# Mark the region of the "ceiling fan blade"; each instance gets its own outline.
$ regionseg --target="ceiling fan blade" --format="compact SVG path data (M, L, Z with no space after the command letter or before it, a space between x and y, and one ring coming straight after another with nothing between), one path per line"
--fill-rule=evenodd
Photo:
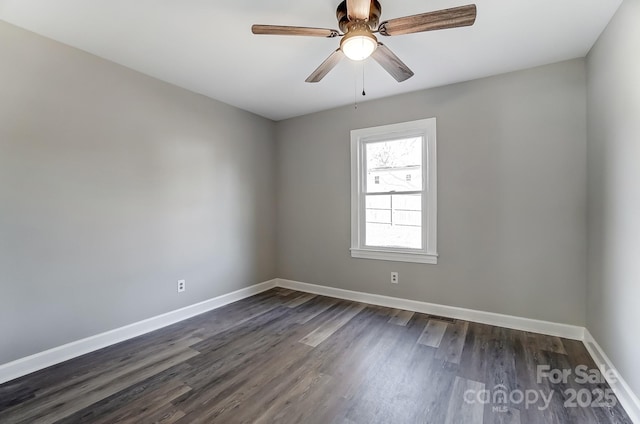
M405 81L414 75L413 71L405 64L388 48L383 43L378 43L378 47L371 56L377 62L390 74L399 82Z
M473 25L476 19L477 13L477 9L474 3L469 5L447 9L394 19L381 23L379 27L379 31L381 35L390 36L400 35L428 31L460 27L469 26Z
M347 0L347 13L349 18L353 20L365 20L369 19L370 14L371 0Z
M305 36L310 36L331 38L336 37L340 34L337 30L320 28L301 27L291 26L262 25L252 25L252 33L260 35L282 35Z
M342 59L344 55L341 49L337 49L305 80L305 82L312 83L316 83L321 81Z

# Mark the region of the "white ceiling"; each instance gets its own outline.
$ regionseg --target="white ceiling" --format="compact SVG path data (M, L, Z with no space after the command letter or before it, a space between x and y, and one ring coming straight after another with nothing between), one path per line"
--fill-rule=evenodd
M340 0L62 0L0 0L0 19L160 79L272 119L277 120L353 103L356 91L362 91L362 67L346 59L319 84L308 84L303 81L338 45L338 39L252 35L250 29L252 23L310 26L336 28L335 10ZM370 59L364 64L367 100L511 71L573 58L585 56L623 0L476 0L479 15L473 27L392 37L379 37L416 73L412 79L399 84ZM467 4L474 0L382 0L382 20Z

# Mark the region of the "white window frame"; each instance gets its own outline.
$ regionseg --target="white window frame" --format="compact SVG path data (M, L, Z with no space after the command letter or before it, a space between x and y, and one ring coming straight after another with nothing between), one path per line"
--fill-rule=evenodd
M420 120L351 131L351 257L358 258L432 264L437 264L438 255L437 250L437 171L436 148L436 118L429 118ZM399 248L371 246L365 246L366 212L366 162L365 145L372 142L389 141L409 137L422 137L423 141L422 152L423 156L422 223L422 249Z

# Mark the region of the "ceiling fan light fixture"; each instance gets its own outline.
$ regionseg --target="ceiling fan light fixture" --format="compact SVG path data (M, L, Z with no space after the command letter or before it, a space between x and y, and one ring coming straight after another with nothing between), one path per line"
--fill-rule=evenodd
M322 28L275 25L252 25L253 34L308 36L329 38L342 37L339 48L334 51L312 73L305 81L309 83L316 83L321 81L345 56L354 61L362 61L370 57L379 64L399 83L413 76L414 72L387 47L383 43L379 43L375 35L392 36L470 26L474 24L477 16L477 5L471 4L387 20L380 23L382 9L379 0L342 0L336 10L336 16L340 30Z
M348 32L342 40L340 46L344 54L350 59L356 61L361 61L367 59L376 49L378 45L376 37L368 30L353 30Z

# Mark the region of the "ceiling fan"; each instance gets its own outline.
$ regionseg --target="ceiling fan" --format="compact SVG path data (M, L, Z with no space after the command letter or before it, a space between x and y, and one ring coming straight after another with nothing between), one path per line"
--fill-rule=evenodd
M332 53L305 81L315 83L321 81L345 56L356 61L364 60L370 56L400 83L415 75L391 50L378 40L374 34L385 36L393 36L473 25L476 19L477 9L475 4L468 5L389 20L379 23L381 12L381 6L378 0L344 0L338 6L336 13L340 30L320 28L268 25L252 25L252 34L267 35L287 35L324 37L329 38L342 37L339 48Z

